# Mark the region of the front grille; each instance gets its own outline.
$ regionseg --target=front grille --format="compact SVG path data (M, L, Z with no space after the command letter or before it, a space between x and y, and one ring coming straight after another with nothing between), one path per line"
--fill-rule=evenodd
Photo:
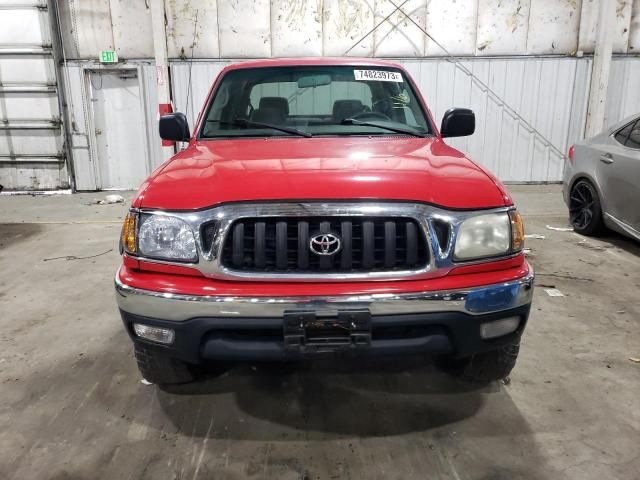
M420 225L414 219L402 217L359 217L330 216L326 217L268 217L239 219L232 224L225 238L221 260L222 265L233 270L251 272L296 273L364 273L368 272L413 270L425 268L429 260L427 244ZM317 255L310 250L310 240L314 235L332 233L340 238L341 248L336 254L329 256Z

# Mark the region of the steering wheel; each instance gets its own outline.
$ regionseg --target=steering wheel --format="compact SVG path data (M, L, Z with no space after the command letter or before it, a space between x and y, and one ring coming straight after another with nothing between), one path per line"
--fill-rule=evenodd
M351 116L352 119L357 120L378 119L388 121L392 120L388 116L380 112L374 111L364 111Z

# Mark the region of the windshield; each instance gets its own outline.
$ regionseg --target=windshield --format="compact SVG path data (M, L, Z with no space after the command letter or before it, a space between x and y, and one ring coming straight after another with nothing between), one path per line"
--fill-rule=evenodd
M370 135L401 135L405 134L421 136L433 134L428 120L410 85L400 70L386 67L338 66L300 66L233 70L225 74L208 108L199 138L275 136Z

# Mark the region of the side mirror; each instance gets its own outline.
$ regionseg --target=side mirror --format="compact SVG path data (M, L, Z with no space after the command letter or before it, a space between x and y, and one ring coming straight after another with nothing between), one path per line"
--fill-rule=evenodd
M160 136L163 140L184 142L189 140L190 136L190 132L188 122L186 116L182 113L176 112L168 114L162 116L159 121L159 132Z
M451 108L445 112L442 120L440 133L442 137L452 137L467 136L473 134L475 130L475 116L472 110L464 108Z

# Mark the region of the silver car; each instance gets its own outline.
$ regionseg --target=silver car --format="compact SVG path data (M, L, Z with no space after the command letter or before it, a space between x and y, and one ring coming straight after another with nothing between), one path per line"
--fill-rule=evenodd
M576 232L587 235L593 235L602 231L605 226L640 241L640 116L636 114L595 136L577 143L569 151L569 158L565 165L563 184L563 193L565 202L569 208L570 220Z

